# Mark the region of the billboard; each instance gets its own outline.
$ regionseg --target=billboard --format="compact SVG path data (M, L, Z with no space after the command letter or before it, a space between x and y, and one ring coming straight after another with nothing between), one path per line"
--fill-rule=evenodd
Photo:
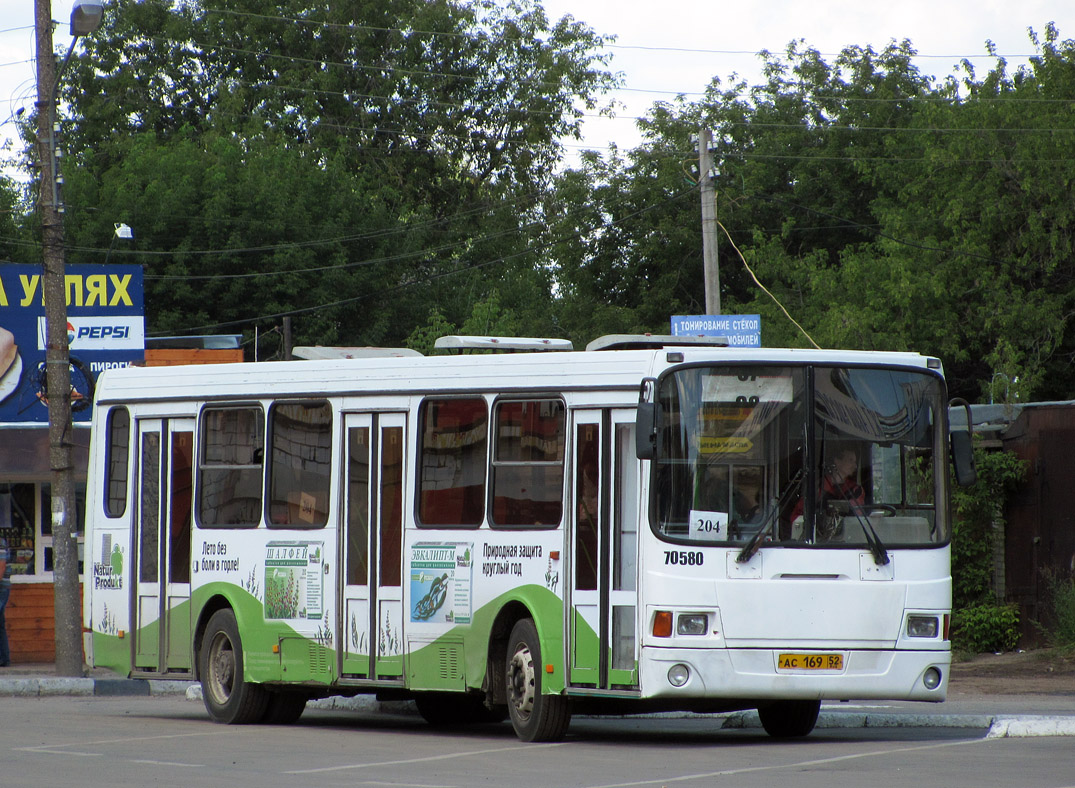
M93 386L100 371L144 361L144 298L141 266L115 265L71 265L66 268L67 332L72 368L72 413L75 421L89 421ZM47 422L45 366L46 331L42 270L38 265L0 265L0 423Z
M743 347L761 347L761 324L760 315L714 315L672 316L671 321L672 334L676 336L722 336L728 338L728 346Z

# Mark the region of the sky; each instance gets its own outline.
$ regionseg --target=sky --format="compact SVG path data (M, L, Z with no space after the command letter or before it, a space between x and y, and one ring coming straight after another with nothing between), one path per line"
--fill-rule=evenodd
M971 59L983 74L994 63L985 53L985 41L991 39L1013 68L1034 52L1026 30L1031 27L1040 34L1048 22L1055 22L1063 38L1075 38L1075 5L1068 0L909 0L882 2L878 0L741 0L737 3L709 0L543 0L547 12L553 20L569 14L601 33L616 35L611 68L623 73L626 89L613 97L623 104L616 119L586 118L584 146L604 148L610 141L627 150L640 142L633 118L642 115L657 100L671 100L677 92L696 97L715 75L725 80L735 72L750 81L759 80L757 51L782 52L791 40L801 39L822 53L827 61L847 45L870 45L879 51L892 40L909 39L920 54L917 63L922 73L944 78L963 58ZM0 0L0 141L14 135L14 114L21 108L30 111L36 96L34 55L34 0ZM72 0L53 0L52 17L61 22L54 35L57 46L69 44L68 27Z
M986 40L991 40L1012 69L1035 51L1027 31L1032 27L1041 37L1048 22L1055 22L1063 39L1075 38L1075 5L1068 0L905 0L896 2L875 0L741 0L735 3L705 0L543 0L550 19L570 14L600 33L617 35L611 69L623 72L628 90L615 97L626 105L615 120L586 119L586 146L602 148L608 139L627 149L640 141L632 118L643 115L656 100L673 100L677 91L696 98L716 75L725 83L735 73L752 83L761 81L757 51L783 52L792 40L803 39L829 62L847 45L871 46L879 52L891 41L909 39L919 54L916 63L922 73L941 79L954 72L962 58L970 59L981 76L996 62L986 54Z

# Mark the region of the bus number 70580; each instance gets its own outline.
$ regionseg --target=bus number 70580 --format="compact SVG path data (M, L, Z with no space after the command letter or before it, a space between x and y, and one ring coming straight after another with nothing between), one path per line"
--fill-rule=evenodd
M704 564L704 554L700 551L664 551L665 561L665 565L700 566Z

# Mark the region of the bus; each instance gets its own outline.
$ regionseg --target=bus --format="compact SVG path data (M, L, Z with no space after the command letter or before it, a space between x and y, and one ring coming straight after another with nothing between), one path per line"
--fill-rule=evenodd
M969 433L949 433L946 388L939 359L913 353L747 348L682 337L616 336L594 341L583 351L548 352L550 343L454 338L446 346L509 348L516 352L428 356L377 354L373 357L108 370L97 381L87 482L84 644L87 663L134 678L182 678L200 682L207 714L219 723L293 723L311 699L340 695L413 700L424 719L442 725L509 720L524 742L562 739L573 714L756 710L767 733L779 737L806 736L826 699L945 700L950 667L950 478L972 476Z

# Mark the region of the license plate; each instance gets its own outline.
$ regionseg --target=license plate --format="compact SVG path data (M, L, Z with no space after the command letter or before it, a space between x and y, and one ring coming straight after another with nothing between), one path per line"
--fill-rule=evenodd
M778 669L783 670L843 670L844 665L843 654L837 653L779 653L778 658Z

